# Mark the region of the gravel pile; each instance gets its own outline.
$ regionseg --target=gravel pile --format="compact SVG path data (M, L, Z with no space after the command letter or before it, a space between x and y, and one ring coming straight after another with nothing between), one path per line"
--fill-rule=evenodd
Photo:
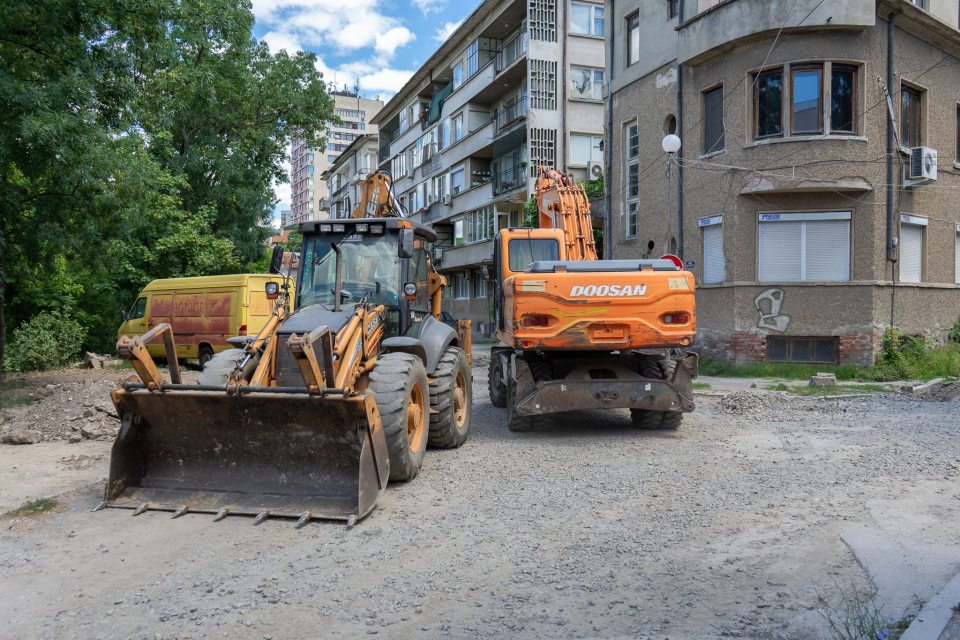
M960 401L960 382L947 382L935 385L918 396L920 400L943 402L955 402Z
M767 422L789 422L815 419L822 415L841 414L847 410L836 402L790 397L777 392L761 392L739 391L723 397L719 403L723 411L729 414Z
M87 380L86 381L49 384L30 391L29 395L40 398L38 402L27 405L15 406L4 411L1 430L5 433L35 433L40 435L35 441L60 441L79 442L85 439L109 438L115 436L121 426L109 394L118 386L107 380Z

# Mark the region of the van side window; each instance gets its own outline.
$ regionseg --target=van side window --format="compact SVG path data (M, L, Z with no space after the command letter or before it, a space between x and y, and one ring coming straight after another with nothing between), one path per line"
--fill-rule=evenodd
M130 319L136 319L143 318L145 314L146 308L147 300L144 296L144 298L139 298L135 304L130 316Z

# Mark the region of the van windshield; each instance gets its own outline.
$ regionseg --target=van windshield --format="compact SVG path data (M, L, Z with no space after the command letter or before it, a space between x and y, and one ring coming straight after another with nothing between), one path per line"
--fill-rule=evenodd
M332 243L337 241L342 253L343 265L342 269L343 289L351 293L352 297L343 302L350 303L358 302L363 295L369 293L371 303L393 307L400 307L400 263L396 233L379 235L364 233L342 237L338 234L319 234L305 237L301 256L303 274L301 286L297 293L301 308L316 304L333 304L336 275L336 255L332 248Z

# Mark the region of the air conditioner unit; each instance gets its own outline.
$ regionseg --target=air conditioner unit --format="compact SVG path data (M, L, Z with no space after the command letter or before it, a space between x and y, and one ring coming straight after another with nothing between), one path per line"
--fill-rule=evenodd
M445 206L452 206L452 195L450 194L444 194L442 198L442 205Z
M936 149L925 147L916 147L910 149L910 161L904 181L905 186L919 186L931 183L937 181L937 171L938 153Z
M597 161L592 161L588 163L587 168L588 180L592 181L598 179L602 175L603 171L603 167L601 163Z
M439 247L434 247L433 252L433 259L435 264L439 264L442 259L444 249Z

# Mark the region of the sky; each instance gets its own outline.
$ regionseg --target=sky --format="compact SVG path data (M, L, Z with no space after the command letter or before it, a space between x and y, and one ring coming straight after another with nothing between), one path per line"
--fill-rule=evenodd
M284 48L289 52L302 50L317 53L317 66L328 82L335 80L340 89L345 84L352 89L358 81L362 96L370 98L378 96L385 102L401 88L412 75L479 4L479 0L251 0L256 20L254 36L266 42L273 53ZM279 226L279 211L290 208L290 184L278 184L273 187L280 201L275 211L275 224Z

